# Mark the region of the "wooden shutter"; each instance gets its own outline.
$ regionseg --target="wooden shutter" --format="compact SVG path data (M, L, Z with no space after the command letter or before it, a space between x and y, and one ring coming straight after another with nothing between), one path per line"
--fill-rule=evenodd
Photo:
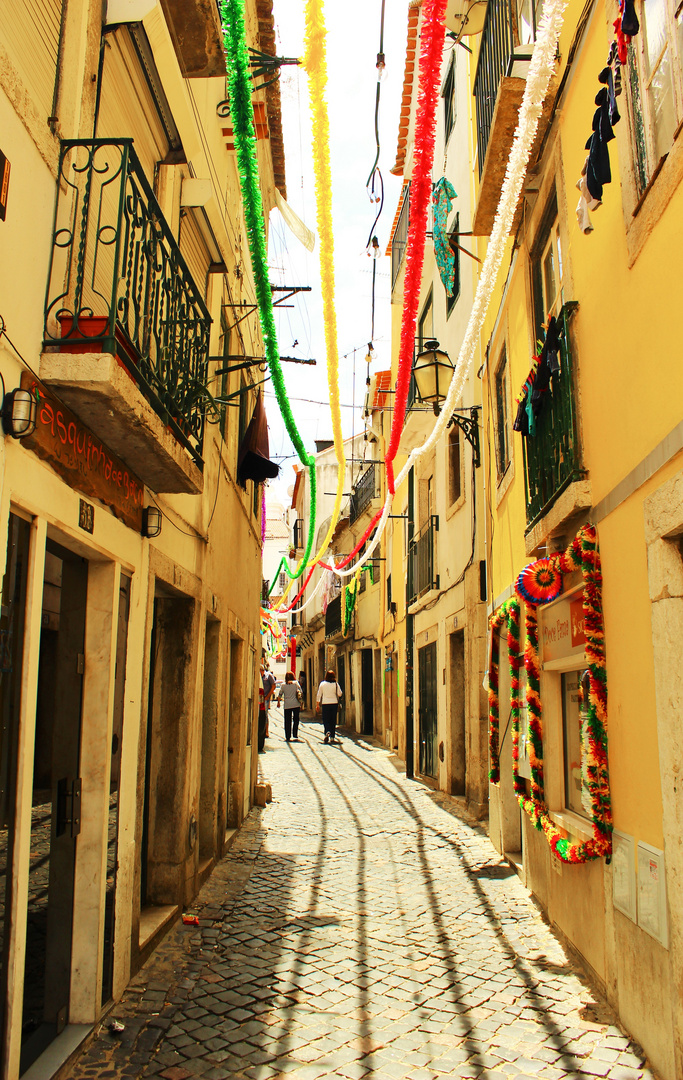
M4 45L38 112L47 121L52 114L58 60L63 0L0 0L0 23Z
M208 269L212 260L208 247L194 212L191 208L184 208L181 219L179 245L182 254L192 275L202 300L206 298L206 290Z
M106 35L100 106L97 127L97 138L133 138L135 151L150 183L153 184L156 163L166 158L170 148L167 134L129 32L123 26L114 33Z

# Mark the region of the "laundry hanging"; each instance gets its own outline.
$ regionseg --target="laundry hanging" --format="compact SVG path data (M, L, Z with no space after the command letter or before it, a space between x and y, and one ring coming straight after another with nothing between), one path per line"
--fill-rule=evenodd
M448 296L452 296L455 283L455 255L450 245L447 230L447 219L452 207L453 201L458 195L446 177L441 177L434 185L432 192L433 222L433 238L435 253L439 274Z

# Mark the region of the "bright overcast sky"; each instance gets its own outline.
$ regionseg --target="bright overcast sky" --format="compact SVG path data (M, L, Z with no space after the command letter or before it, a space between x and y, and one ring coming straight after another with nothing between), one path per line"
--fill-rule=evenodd
M380 33L381 0L329 0L324 9L327 27L328 99L332 167L338 348L340 360L340 400L352 404L355 348L355 403L362 406L365 390L367 344L371 337L372 262L364 249L378 207L370 202L365 185L375 157L374 113L377 81L376 64ZM313 291L293 301L295 308L275 312L280 355L317 359L317 366L282 365L294 415L307 448L314 452L314 440L333 437L328 404L309 404L297 398L329 401L319 276L319 249L309 253L286 227L278 211L272 211L270 227L271 283L311 286ZM375 230L383 256L377 261L374 371L390 367L390 259L384 256L401 188L402 180L390 174L396 155L407 24L406 0L386 0L384 43L387 71L380 90L380 166L385 186L384 208ZM317 231L306 74L300 67L282 67L281 84L288 202L310 229ZM304 0L274 0L278 55L303 57ZM269 384L265 386L272 458L293 453ZM282 501L293 480L294 457L282 461L281 481L274 482L270 493ZM360 409L341 408L344 436L363 429Z

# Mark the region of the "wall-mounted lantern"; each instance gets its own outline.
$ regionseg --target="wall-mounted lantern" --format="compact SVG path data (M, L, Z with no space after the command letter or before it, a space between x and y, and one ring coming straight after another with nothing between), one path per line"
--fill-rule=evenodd
M162 512L157 506L148 506L143 509L142 524L141 534L147 538L152 538L160 535L162 527Z

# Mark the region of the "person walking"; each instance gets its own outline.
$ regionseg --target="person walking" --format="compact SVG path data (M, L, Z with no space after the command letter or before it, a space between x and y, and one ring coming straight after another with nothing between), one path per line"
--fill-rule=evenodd
M317 706L316 711L322 711L322 719L324 731L324 743L335 743L336 721L338 706L342 696L342 691L336 680L335 672L331 669L326 672L325 678L319 685L317 695Z
M285 676L285 681L280 688L277 699L278 704L284 697L284 722L285 738L286 742L298 741L298 733L300 710L303 700L303 695L300 684L296 680L293 672L288 671Z
M306 708L307 692L307 677L305 672L306 671L302 669L299 673L298 681L301 688L302 693L303 697L302 703L302 707Z
M269 711L272 698L275 692L275 687L276 681L274 676L267 668L263 659L261 659L260 672L263 690L263 696L265 716L265 739L269 734Z

